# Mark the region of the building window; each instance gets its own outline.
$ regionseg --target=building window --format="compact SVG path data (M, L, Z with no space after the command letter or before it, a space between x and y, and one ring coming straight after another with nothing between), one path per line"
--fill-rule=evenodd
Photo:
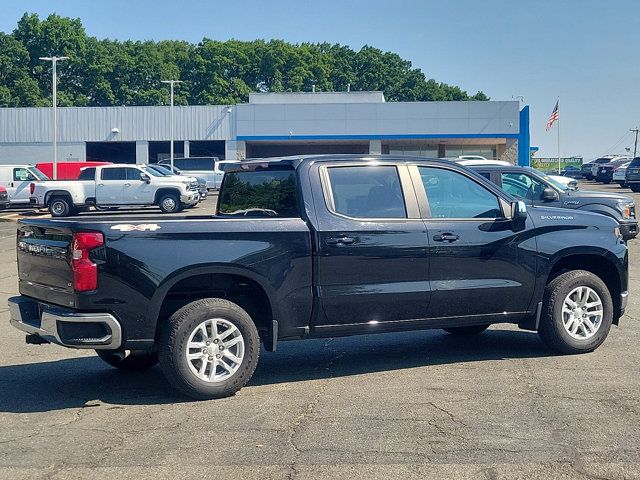
M497 159L497 146L485 145L445 145L446 157L451 158L458 157L464 155L472 155L481 156L490 159Z

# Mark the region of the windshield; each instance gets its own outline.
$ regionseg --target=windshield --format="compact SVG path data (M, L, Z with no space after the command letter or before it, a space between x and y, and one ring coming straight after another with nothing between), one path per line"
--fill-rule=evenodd
M569 186L562 183L556 180L534 168L530 168L530 171L534 172L546 182L556 188L562 191L565 191L570 190Z
M165 175L147 166L143 166L142 169L146 172L152 176L156 177L165 176Z
M171 174L170 170L158 165L150 165L146 168L153 170L158 173L162 176L170 176Z
M32 168L29 168L30 173L31 173L35 176L37 180L49 180L49 177L47 176L38 169L35 167L31 167Z

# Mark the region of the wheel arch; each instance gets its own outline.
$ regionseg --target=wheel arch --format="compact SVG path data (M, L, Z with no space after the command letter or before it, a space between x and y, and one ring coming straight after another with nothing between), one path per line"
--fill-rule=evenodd
M72 207L74 205L73 198L73 197L69 191L63 190L51 190L53 191L46 192L45 195L44 203L48 208L50 200L55 197L68 197L68 198L71 202Z
M277 342L277 305L274 301L275 293L273 289L263 277L244 267L225 265L200 265L185 268L172 273L159 285L153 298L152 303L154 309L152 317L156 320L155 331L156 340L162 326L173 313L183 306L196 300L204 298L224 298L233 302L245 309L254 322L267 350L274 350Z
M162 187L157 190L156 191L154 197L154 204L158 204L160 200L160 199L163 195L170 194L176 195L176 196L179 202L181 194L180 190L174 187Z

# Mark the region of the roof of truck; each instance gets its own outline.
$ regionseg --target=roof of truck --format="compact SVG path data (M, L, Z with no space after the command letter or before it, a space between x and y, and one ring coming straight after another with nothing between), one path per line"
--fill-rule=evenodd
M279 157L263 158L252 158L244 160L238 164L238 169L242 169L242 166L279 165L284 165L298 168L301 164L311 162L350 161L395 161L403 163L405 162L426 161L431 163L452 164L450 160L434 158L415 156L380 154L314 154L310 155L300 155Z

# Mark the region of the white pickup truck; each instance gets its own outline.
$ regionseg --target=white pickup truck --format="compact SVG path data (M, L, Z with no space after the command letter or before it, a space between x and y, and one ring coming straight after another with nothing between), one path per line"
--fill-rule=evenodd
M33 206L47 207L53 217L66 217L91 206L98 207L141 206L156 205L165 213L176 213L186 206L196 204L199 200L198 183L192 179L185 177L164 176L149 169L145 170L135 165L123 164L104 165L106 166L88 167L82 170L78 180L60 181L35 181L30 185L31 192L30 201Z

